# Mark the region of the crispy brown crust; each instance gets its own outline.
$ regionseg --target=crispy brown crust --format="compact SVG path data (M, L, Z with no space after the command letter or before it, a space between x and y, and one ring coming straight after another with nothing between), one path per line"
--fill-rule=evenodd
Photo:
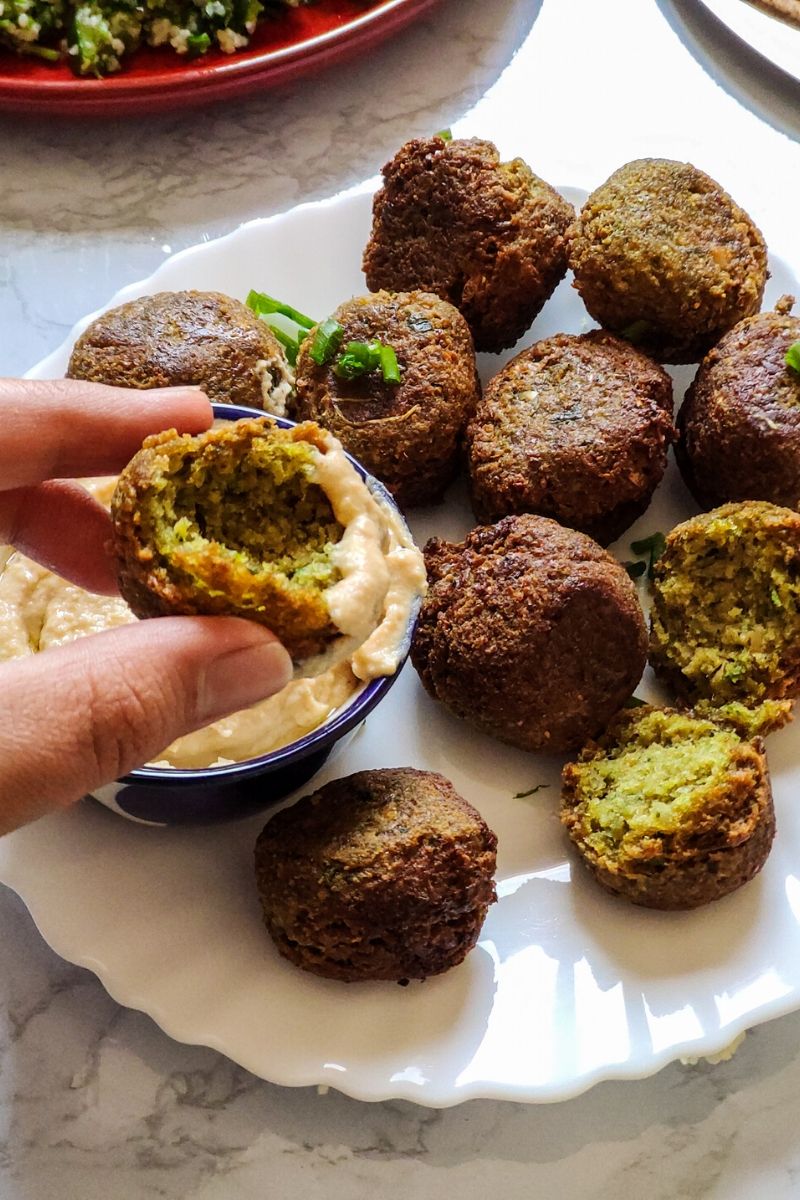
M363 266L370 291L426 289L453 303L466 316L478 351L497 351L514 344L527 329L566 271L565 232L574 214L571 205L549 185L534 175L520 158L503 164L493 143L476 139L446 141L436 137L407 142L383 169L383 186L374 197L372 233L364 254Z
M580 772L573 762L563 768L561 820L587 868L605 889L644 907L671 910L691 909L719 899L741 887L760 871L768 856L775 834L775 818L768 766L763 743L759 737L750 742L743 741L732 760L725 786L717 788L692 826L675 834L652 833L636 858L599 853L584 840L586 832L580 809ZM589 743L580 756L579 763L603 756L603 751L625 738L618 722L596 743Z
M675 453L685 480L701 507L711 508L729 501L763 500L795 509L800 502L800 374L785 363L786 350L800 338L800 320L784 311L758 314L737 324L704 358L679 413L680 440Z
M616 539L646 508L665 471L668 447L673 438L671 379L662 368L623 340L600 330L578 336L563 334L540 341L514 358L489 384L467 431L471 499L478 520L489 523L511 513L535 512L592 536L604 545Z
M306 971L342 981L385 980L401 982L436 975L460 963L476 942L490 904L496 899L494 884L496 838L477 812L442 775L408 768L365 771L333 782L272 818L259 836L255 850L257 886L268 931L281 954Z
M755 6L793 25L800 27L800 0L750 0Z
M652 589L651 619L648 650L648 660L655 674L666 683L676 698L690 705L701 699L714 698L713 693L704 693L696 682L686 677L674 659L671 640L659 636L654 617L664 623L665 617L662 583L671 573L683 570L684 549L704 528L709 521L744 511L750 519L757 521L775 537L793 548L794 555L800 564L800 515L786 508L759 501L745 501L724 505L679 524L667 535L665 550L655 565ZM800 694L800 646L787 645L780 666L780 676L766 685L762 699L782 699ZM747 695L741 697L747 703Z
M569 264L575 274L574 284L592 316L603 326L618 333L628 332L642 350L667 363L697 362L737 321L759 310L767 275L766 247L762 236L749 217L713 179L689 164L660 159L642 159L624 165L591 195L568 232Z
M455 714L483 732L522 749L557 752L576 748L599 731L632 693L644 668L647 637L644 620L634 587L621 565L591 539L543 517L523 514L474 530L460 546L433 539L424 549L430 584L412 645L411 658L427 691Z
M221 594L197 593L188 576L157 554L144 536L143 511L158 498L152 485L172 460L182 459L208 444L229 444L245 447L251 439L266 433L280 441L308 441L322 451L325 447L324 434L310 422L285 431L266 418L239 421L194 437L171 430L147 438L141 449L120 475L112 501L111 511L113 530L111 547L116 563L120 594L138 618L174 615L224 615L245 617L270 628L297 661L323 651L341 633L332 622L319 592L310 589L288 593L278 580L266 579L246 597L240 597L241 579L228 563L208 552L204 569L209 586Z
M264 406L260 364L265 362L274 369L276 383L284 362L281 347L265 323L239 301L218 292L185 291L160 293L135 299L99 316L75 342L67 372L68 377L139 389L147 389L179 385L201 385L211 401L243 405L260 409Z
M332 316L344 327L343 342L378 339L394 348L401 368L401 385L384 384L374 373L362 381L339 380L331 366L317 366L309 356L314 331L301 348L297 363L296 396L290 408L294 418L318 420L389 489L399 504L406 507L438 501L457 472L460 438L480 394L471 334L464 318L454 307L430 293L377 293L373 296L356 298L341 305Z

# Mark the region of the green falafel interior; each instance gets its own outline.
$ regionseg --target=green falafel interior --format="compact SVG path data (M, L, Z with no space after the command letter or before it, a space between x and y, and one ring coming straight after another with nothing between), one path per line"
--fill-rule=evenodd
M190 457L179 451L153 487L158 492L158 504L148 508L150 526L142 529L158 552L191 576L194 588L214 592L216 568L209 571L209 549L236 570L242 592L239 600L245 600L250 576L255 586L262 576L282 576L289 588L300 587L323 591L340 576L330 559L330 550L343 534L324 491L312 481L319 453L310 443L283 441L263 437L253 439L244 451L230 442L208 442L201 454Z
M348 658L357 677L366 679L394 673L403 656L411 613L425 587L424 561L401 517L388 505L379 502L334 437L311 421L284 428L268 417L230 421L194 437L171 430L149 437L117 480L111 507L114 552L121 595L138 618L178 615L219 615L249 618L269 628L290 652L299 673L311 677Z
M677 529L670 538L674 545L656 566L651 651L658 661L664 656L681 673L693 698L719 705L738 700L753 706L766 698L786 694L782 684L800 648L800 558L794 540L780 529L781 509L771 505L753 502L743 505L727 505Z
M650 708L629 713L624 719L618 740L570 768L578 778L584 842L599 854L610 849L630 851L657 834L668 835L695 828L710 798L725 787L732 760L743 741L735 731L689 713Z

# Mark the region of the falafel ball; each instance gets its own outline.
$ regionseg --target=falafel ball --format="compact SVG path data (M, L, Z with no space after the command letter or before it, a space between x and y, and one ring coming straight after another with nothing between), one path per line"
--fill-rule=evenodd
M606 328L625 337L660 361L675 363L697 362L733 324L759 310L767 277L767 252L763 237L749 217L713 179L690 164L661 159L642 159L625 164L591 194L568 232L569 264L575 275L574 283L591 315Z
M599 731L632 693L645 666L647 638L643 614L632 582L621 565L590 538L544 517L522 514L472 531L462 545L431 539L424 550L430 585L411 648L411 659L427 691L455 714L486 734L525 750L557 752L576 748Z
M577 336L562 334L544 340L523 351L492 379L467 430L470 489L474 511L479 521L490 522L512 513L535 512L582 531L605 545L617 538L646 508L665 470L669 444L673 439L671 379L662 368L626 342L600 330Z
M494 884L496 838L478 813L442 775L408 768L364 771L332 782L272 818L259 836L255 852L257 885L267 929L281 954L301 968L326 977L348 982L374 980L404 982L439 974L460 963L476 943L490 903L496 899Z
M688 712L646 707L621 714L598 742L588 743L577 761L564 767L561 819L586 866L604 888L639 905L660 909L692 909L731 893L753 878L764 865L774 839L775 819L767 761L762 739L747 740L731 729Z
M425 289L454 304L466 317L478 351L499 351L514 344L530 325L566 271L565 232L575 213L571 205L518 158L503 164L493 143L477 139L446 140L438 136L406 143L383 169L383 186L374 197L372 232L364 254L363 267L370 291Z
M218 292L182 291L142 296L100 315L75 342L68 368L67 377L138 389L149 389L180 385L202 386L211 401L247 406L283 415L292 386L291 374L281 346L268 326L241 302Z
M300 349L296 371L296 395L290 407L294 418L316 420L339 438L346 449L383 482L402 507L437 501L456 474L461 435L480 395L472 338L467 323L455 307L431 294L378 292L373 296L355 298L342 304L332 316L343 328L343 345L350 341L370 342L376 339L394 348L402 376L399 384L386 383L377 371L349 381L336 375L334 362L320 366L312 360L313 330Z
M762 501L733 502L680 524L667 535L666 548L656 564L653 577L649 659L654 670L682 701L720 706L736 700L753 708L765 699L791 697L800 691L800 514Z
M675 453L687 486L702 507L709 508L731 501L754 499L794 508L800 504L800 373L786 364L786 352L793 343L800 341L800 319L790 315L793 297L783 297L774 312L758 314L739 323L706 355L679 411L678 424L680 439Z
M284 430L266 417L232 422L195 437L170 431L150 437L119 477L112 501L113 543L121 594L137 617L202 614L246 617L269 627L310 675L351 653L380 626L391 579L387 564L390 542L385 515L333 437L310 422ZM356 533L355 546L347 544L351 524ZM408 552L414 560L422 558L413 546Z

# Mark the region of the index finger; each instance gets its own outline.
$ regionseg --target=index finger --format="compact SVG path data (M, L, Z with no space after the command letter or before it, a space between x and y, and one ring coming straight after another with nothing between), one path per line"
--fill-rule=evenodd
M201 389L189 387L143 390L133 390L68 379L45 381L0 379L0 491L30 485L49 479L111 474L120 470L139 449L146 435L175 427L179 432L196 433L211 427L214 411Z

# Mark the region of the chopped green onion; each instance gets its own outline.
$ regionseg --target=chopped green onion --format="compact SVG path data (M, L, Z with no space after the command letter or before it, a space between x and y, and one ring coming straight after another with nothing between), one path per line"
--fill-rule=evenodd
M515 799L527 798L539 792L539 791L548 789L551 785L543 784L536 784L534 787L527 791L514 794Z
M367 343L354 341L348 342L332 368L338 377L349 380L358 378L380 367L384 382L397 384L401 382L400 369L394 349L376 340Z
M640 707L646 706L647 702L634 695L627 700L623 706L626 709L634 709Z
M648 576L652 578L655 565L663 553L666 547L666 539L663 533L657 532L648 537L631 543L631 550L638 555L649 555Z
M786 364L796 372L800 373L800 341L795 341L786 352L785 359Z
M643 576L647 568L647 564L643 561L628 561L621 563L631 579L635 580Z
M290 318L281 313L274 312L272 313L260 314L260 318L272 331L276 338L283 347L290 365L295 366L300 346L308 335L308 331Z
M346 344L344 351L339 356L333 368L336 375L342 378L350 380L355 379L377 368L380 364L380 344L376 341L368 343L351 341Z
M380 344L380 362L384 383L401 384L401 379L400 370L395 350L391 346Z
M446 142L450 142L453 138L452 132L449 128L445 128L445 129L438 131L434 136Z
M324 366L332 360L341 345L344 333L342 325L330 317L321 323L317 328L309 353L312 360L319 366Z
M620 336L635 345L643 340L650 330L651 324L648 320L640 319L634 321L620 331Z
M301 313L291 306L279 301L265 293L261 293L251 290L248 294L246 301L247 306L260 317L271 314L280 314L292 320L305 329L310 330L316 323L313 319Z

